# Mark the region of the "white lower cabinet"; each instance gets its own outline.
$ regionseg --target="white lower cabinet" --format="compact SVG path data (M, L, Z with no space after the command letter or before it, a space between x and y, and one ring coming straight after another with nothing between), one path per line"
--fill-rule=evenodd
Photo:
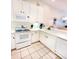
M46 39L45 34L44 32L40 32L40 42L44 44L45 45L46 45L46 41L47 37Z
M44 44L46 46L52 51L58 55L63 59L66 59L67 55L66 56L67 52L67 44L66 40L63 39L53 35L51 35L47 33L41 31L40 34L40 42Z
M31 41L26 41L28 42L19 43L21 44L16 44L16 49L18 49L31 45Z
M31 33L32 43L39 41L39 31L33 31L31 32L32 34Z
M56 41L56 37L48 34L46 41L48 48L50 48L54 53L55 51Z
M11 49L15 49L16 48L15 45L15 38L14 34L11 34Z
M56 39L57 38L53 36L43 32L41 32L40 35L40 41L50 49L53 51L55 51Z
M60 38L57 38L56 44L56 48L55 49L58 54L63 55L61 57L65 59L66 59L67 55L67 41Z

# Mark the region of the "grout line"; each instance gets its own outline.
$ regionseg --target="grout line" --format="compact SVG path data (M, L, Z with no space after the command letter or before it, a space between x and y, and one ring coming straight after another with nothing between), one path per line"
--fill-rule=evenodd
M36 51L40 51L38 50L45 48L43 47L42 47L34 51L34 52L30 53L28 48L26 46L25 49L26 47L28 51L30 56L31 56L31 59L32 59L31 53L32 55L35 51L36 52L39 54L40 58L41 57L39 53ZM21 49L18 49L15 51L20 50L19 54L20 52L20 55L21 59L24 59L22 58ZM34 48L33 45L32 47ZM37 41L37 43L38 43L38 42ZM34 44L35 44L35 43L34 42ZM42 44L41 43L41 45L42 45Z
M39 54L40 58L39 59L41 58L41 55L37 52L41 49L45 47L43 47L31 53L32 54L36 52Z
M38 59L43 58L44 55L50 53L48 52L47 52L42 56L37 52L41 50L40 49L46 48L44 47L41 48L35 51L36 52L39 54L40 58Z
M31 53L32 54L37 51L39 51L41 48ZM42 46L42 48L43 48L43 47Z
M29 47L28 45L27 47L24 47L20 49L17 49L20 50L24 48L27 48L28 51L30 55L36 51L32 52L32 53L29 52L29 49L27 47ZM21 56L21 59L22 59L22 56ZM40 49L42 49L40 48ZM20 52L21 53L21 51ZM38 43L38 42L37 42ZM31 46L31 45L30 46ZM36 50L37 51L37 50Z
M22 59L21 53L21 49L20 48L20 53L21 59Z
M27 48L28 51L30 56L31 56L31 59L33 59L31 55L32 54L35 52L36 52L39 54L40 58L38 59L42 59L43 57L44 56L48 54L50 52L52 52L50 50L42 44L40 44L44 46L45 47L42 47L38 49L31 53L30 54L29 49L30 48L24 47ZM44 48L45 48L49 50L48 52L44 51L46 52L42 57L38 52L39 51ZM21 50L20 48L20 53L21 59L23 59L21 54ZM33 45L32 47L34 48ZM49 55L48 56L51 58ZM38 42L37 41L37 43L38 43ZM35 43L34 42L34 44L35 44ZM31 43L31 45L32 45L32 44Z
M31 56L31 59L33 59L31 55L28 48L27 49L28 51L30 56Z
M46 52L45 50L46 53L42 56L40 57L43 58L43 56L47 55L49 52L50 51ZM45 48L44 46L43 48Z
M49 54L47 55L51 58L52 58Z
M38 53L40 57L41 57L39 53L36 51L38 51L43 48L45 47L41 47L41 48L31 53L30 53L28 48L27 48L30 55L36 52ZM33 45L32 47L34 48ZM31 57L32 59L32 56Z
M42 57L48 54L50 52L47 52L47 53L42 56Z
M37 52L41 50L40 49L39 49L36 51L40 57L39 59L41 58L41 55Z

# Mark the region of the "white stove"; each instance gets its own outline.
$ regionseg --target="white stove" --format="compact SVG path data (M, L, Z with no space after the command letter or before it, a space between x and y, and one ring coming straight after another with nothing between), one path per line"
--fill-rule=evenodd
M16 32L15 36L16 40L16 49L22 48L26 46L31 45L31 35L30 31L26 32Z

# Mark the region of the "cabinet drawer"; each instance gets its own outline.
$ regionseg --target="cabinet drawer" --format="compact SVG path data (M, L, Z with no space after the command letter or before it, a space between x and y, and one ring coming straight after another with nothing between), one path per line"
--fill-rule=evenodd
M23 43L17 44L16 45L16 49L19 49L25 47L29 45L31 45L31 41L28 41Z

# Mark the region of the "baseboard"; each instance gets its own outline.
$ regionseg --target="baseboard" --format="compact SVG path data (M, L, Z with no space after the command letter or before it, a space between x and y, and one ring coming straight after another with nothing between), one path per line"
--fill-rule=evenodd
M11 51L16 50L16 48L12 49L11 50Z
M35 41L37 42L33 42L32 44L40 42L41 41Z

